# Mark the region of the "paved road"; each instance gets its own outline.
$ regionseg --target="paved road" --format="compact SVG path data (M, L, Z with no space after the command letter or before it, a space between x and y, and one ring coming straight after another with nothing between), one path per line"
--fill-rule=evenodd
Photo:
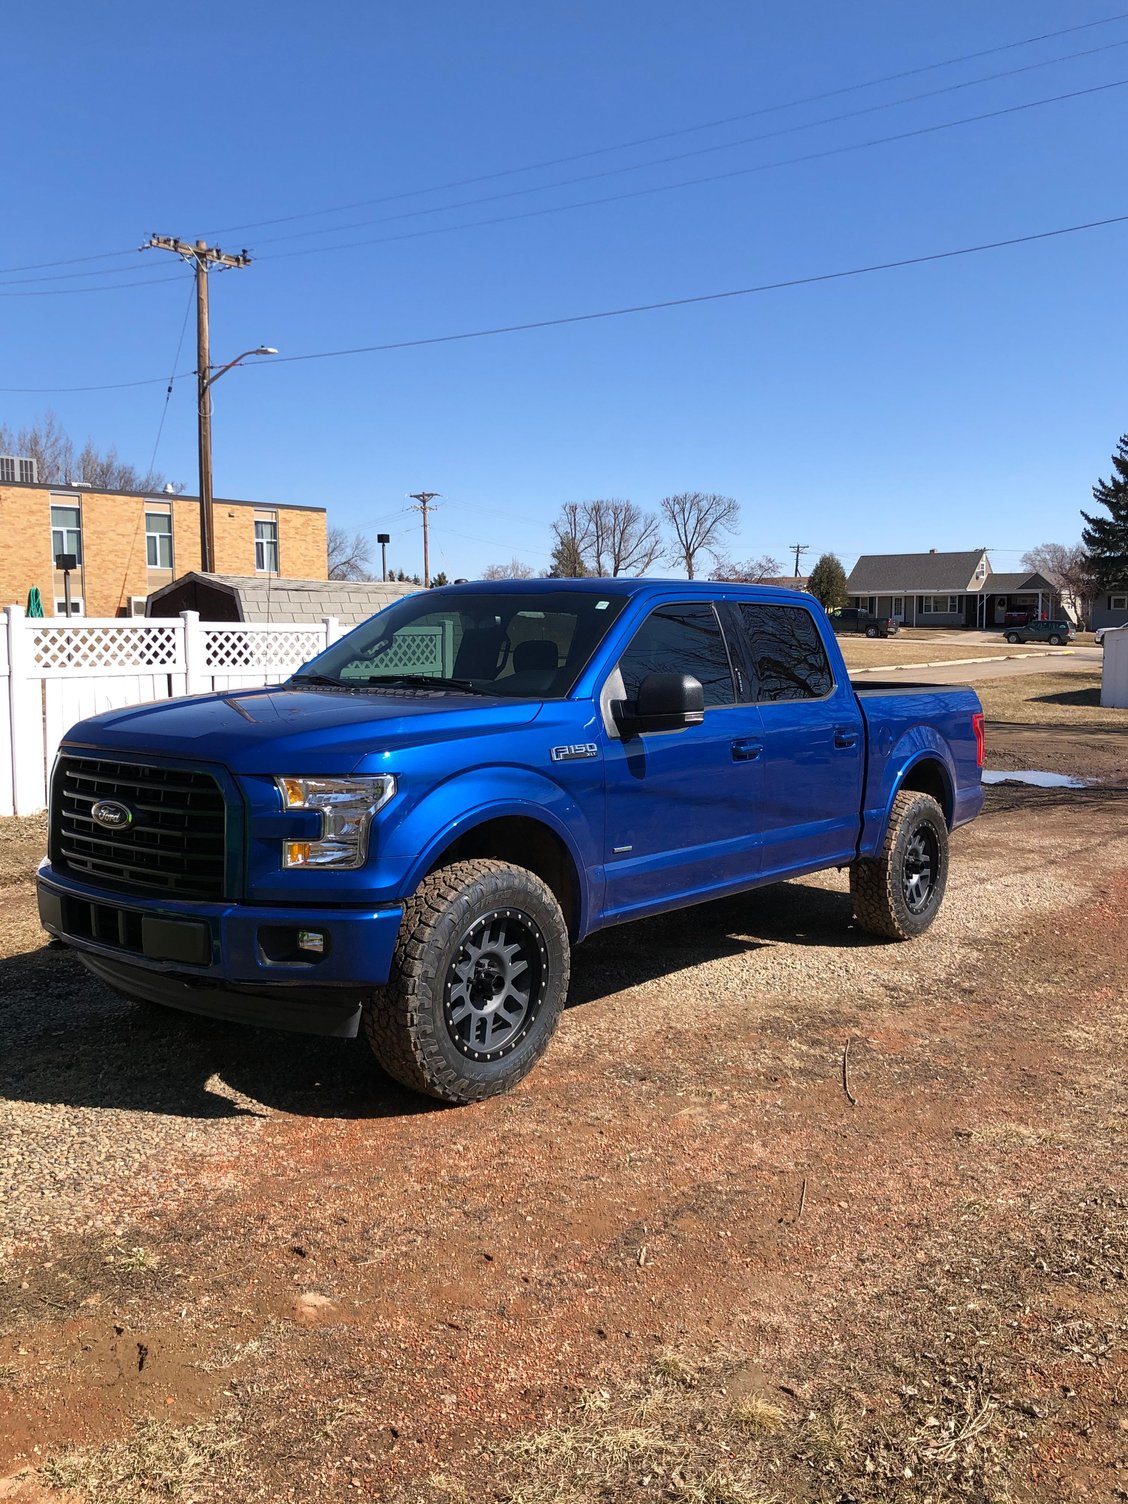
M851 676L863 684L868 679L904 679L908 682L935 684L963 683L1011 677L1019 674L1070 672L1091 672L1101 664L1103 657L1101 648L1087 647L1059 650L1046 655L1000 658L982 662L965 661L927 668L899 668L888 670L851 670Z

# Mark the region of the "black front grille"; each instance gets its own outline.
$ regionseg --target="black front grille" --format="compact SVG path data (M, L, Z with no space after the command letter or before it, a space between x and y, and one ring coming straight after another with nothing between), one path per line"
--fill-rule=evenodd
M65 755L57 766L52 801L51 853L54 864L92 882L183 899L219 899L225 895L225 801L214 777L201 772ZM130 823L110 829L94 819L91 809L102 801L125 806L131 816Z

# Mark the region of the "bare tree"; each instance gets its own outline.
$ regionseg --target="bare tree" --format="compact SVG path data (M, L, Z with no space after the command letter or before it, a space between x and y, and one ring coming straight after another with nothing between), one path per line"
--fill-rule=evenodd
M328 578L335 580L358 580L371 578L370 562L371 548L369 539L359 532L350 539L346 530L338 526L330 526L327 530Z
M483 580L524 579L532 578L534 572L532 568L514 556L508 563L491 565L486 568L482 576Z
M1068 545L1045 543L1025 553L1021 560L1022 567L1045 576L1055 587L1079 624L1087 624L1091 616L1092 605L1098 586L1089 556L1082 544Z
M584 559L593 574L600 577L643 574L657 562L663 552L659 521L653 513L645 513L634 503L628 500L613 498L585 502L580 505L588 530Z
M50 409L36 422L15 432L8 425L0 424L0 450L36 459L39 481L47 484L80 482L99 489L114 491L157 491L164 487L166 479L163 473L152 470L141 472L135 466L120 458L115 446L103 453L88 438L82 450L76 453L74 444Z
M717 558L719 536L724 532L734 533L739 522L740 506L734 498L712 493L687 492L665 497L659 505L675 536L665 557L671 562L683 564L690 580L695 579L695 566L699 553L706 552Z
M766 580L774 580L780 578L782 566L779 560L770 556L765 555L739 563L723 558L718 558L709 579L719 582L746 583L762 583Z

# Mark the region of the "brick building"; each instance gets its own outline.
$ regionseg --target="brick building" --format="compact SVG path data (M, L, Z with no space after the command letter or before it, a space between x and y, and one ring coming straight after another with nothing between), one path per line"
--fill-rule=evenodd
M0 605L25 604L30 587L40 588L45 615L63 615L64 579L53 563L58 554L75 554L79 562L71 577L72 598L83 615L98 617L143 613L145 597L177 577L201 568L199 498L158 493L104 492L87 486L20 483L0 480ZM218 572L236 575L268 575L314 580L328 577L325 508L218 499L214 503L216 565Z

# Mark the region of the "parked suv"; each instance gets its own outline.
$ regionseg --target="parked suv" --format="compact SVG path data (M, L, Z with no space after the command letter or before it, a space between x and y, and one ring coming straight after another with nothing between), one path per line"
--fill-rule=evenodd
M1011 644L1034 642L1045 642L1052 646L1063 646L1075 637L1074 627L1067 620L1053 620L1051 621L1032 621L1023 626L1007 628L1004 634L1006 641Z
M836 635L857 633L863 634L868 638L884 638L897 633L899 629L898 623L891 618L880 617L862 608L843 607L830 610L828 616Z

